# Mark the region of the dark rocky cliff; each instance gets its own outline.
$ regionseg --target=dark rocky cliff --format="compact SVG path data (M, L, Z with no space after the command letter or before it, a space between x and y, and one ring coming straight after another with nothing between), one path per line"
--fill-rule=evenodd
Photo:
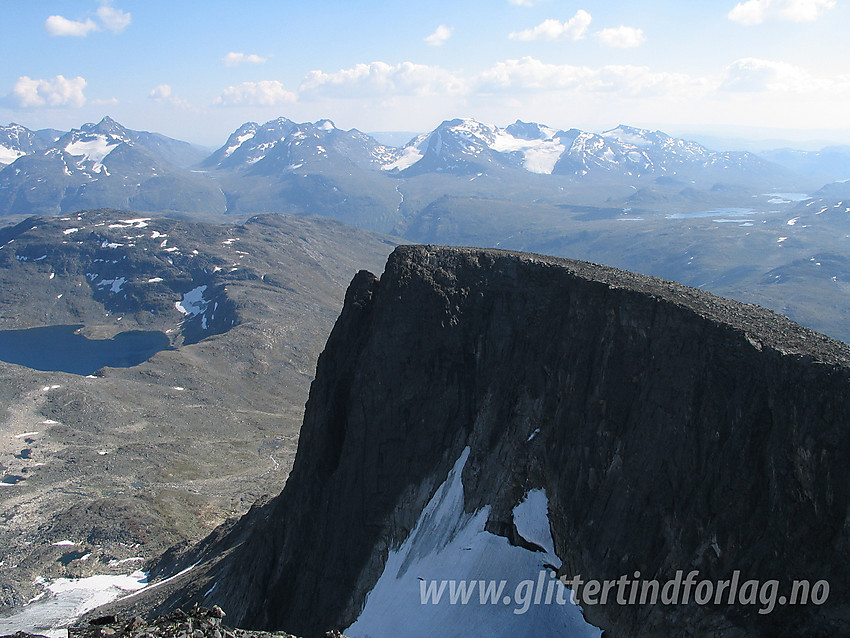
M739 570L745 579L828 580L831 594L826 604L778 607L770 614L757 614L758 606L586 606L587 618L615 635L822 636L848 633L848 462L850 447L850 348L761 308L729 301L680 285L581 262L486 250L401 246L394 251L380 280L363 271L350 284L343 311L321 356L309 399L294 469L281 496L255 508L240 522L212 537L186 560L204 560L193 583L162 600L159 610L194 601L223 606L234 625L282 629L310 636L354 622L389 553L402 543L466 446L472 450L463 471L464 509L469 512L490 505L487 529L502 536L516 535L510 512L530 489L543 488L548 496L551 531L562 574L607 580L640 571L644 578L670 579L677 570L699 569L701 579L720 580Z

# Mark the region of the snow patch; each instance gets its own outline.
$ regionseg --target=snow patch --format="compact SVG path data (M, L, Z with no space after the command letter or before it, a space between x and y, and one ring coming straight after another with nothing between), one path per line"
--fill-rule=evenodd
M122 277L115 279L103 280L97 283L97 287L101 289L109 287L109 292L116 294L120 292L123 286L127 281L126 277Z
M471 452L468 446L422 512L412 532L399 548L389 552L382 574L369 594L358 619L343 632L353 638L400 635L413 638L450 635L525 636L544 636L599 637L602 632L585 621L579 608L571 603L569 590L542 569L543 562L560 563L551 550L553 546L548 526L547 501L543 490L532 491L514 510L515 523L530 540L547 549L547 553L535 552L510 545L506 539L483 530L490 511L489 505L472 513L464 511L462 472ZM429 584L438 585L444 581L464 582L469 587L487 586L490 581L507 581L495 603L481 600L480 590L473 590L467 604L451 604L449 590L446 586L439 603L422 600ZM520 612L519 591L521 582L533 584L540 580L558 590L566 604L527 604L524 614Z
M8 617L0 618L0 634L11 634L17 631L23 631L56 636L65 636L67 631L65 628L82 615L95 608L108 603L125 594L143 589L148 585L148 573L137 571L127 575L100 575L77 579L60 578L48 583L38 581L45 590L45 594L27 605L18 613Z
M76 157L82 157L82 161L89 161L93 162L92 170L99 173L103 167L102 162L122 141L101 135L97 135L86 140L78 139L72 142L65 147L65 151L70 155Z
M560 138L538 139L530 140L515 137L504 131L498 131L491 148L498 152L517 152L521 154L523 167L530 172L544 174L551 174L560 157L566 150L566 146L562 144Z
M401 150L401 154L392 162L384 165L380 168L385 171L397 170L402 171L408 168L419 161L423 156L421 149L416 145L410 145Z
M526 540L541 547L550 555L555 555L553 539L551 533L548 515L548 499L544 489L536 489L528 492L523 499L514 509L512 513L515 525L520 536Z
M194 317L204 312L210 302L202 296L207 288L206 284L195 288L184 294L182 301L175 303L175 307L183 314L189 316Z
M4 146L0 144L0 164L10 164L20 157L25 156L25 153L19 150Z
M240 147L247 141L251 139L256 135L256 131L252 130L237 137L234 144L225 149L224 154L225 157L229 157L234 151Z
M147 222L151 221L151 218L136 218L138 219L121 220L108 226L110 228L120 228L124 229L133 228L138 228L136 229L144 228L148 226Z

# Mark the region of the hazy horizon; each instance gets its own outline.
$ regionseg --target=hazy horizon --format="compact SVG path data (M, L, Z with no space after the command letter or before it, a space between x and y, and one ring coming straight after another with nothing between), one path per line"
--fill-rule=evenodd
M0 34L4 65L0 72L0 122L16 122L30 128L70 129L108 114L129 128L153 131L213 148L246 121L264 122L283 115L299 122L331 118L340 128L368 131L430 131L446 118L469 117L502 127L518 119L597 132L625 124L697 139L702 136L748 140L770 139L829 144L850 144L850 116L842 105L850 93L850 74L843 63L850 50L842 25L850 24L850 6L839 0L749 0L693 5L671 1L564 3L553 0L438 1L401 7L382 0L349 3L326 1L298 6L261 0L234 9L231 3L209 2L201 8L153 0L54 0L6 5Z

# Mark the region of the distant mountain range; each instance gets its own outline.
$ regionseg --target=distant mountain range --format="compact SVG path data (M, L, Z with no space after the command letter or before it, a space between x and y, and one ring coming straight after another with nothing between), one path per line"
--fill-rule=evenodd
M441 197L497 197L505 201L695 210L711 205L733 205L744 197L772 190L815 189L825 184L806 177L810 162L777 154L778 163L749 153L720 152L659 132L622 125L600 134L518 121L502 129L469 119L446 120L430 133L417 136L400 148L385 145L355 129L343 131L327 119L300 124L283 117L261 124L249 122L238 128L212 155L186 143L154 133L129 130L107 117L96 124L86 124L62 135L55 131L32 131L15 124L0 128L0 206L0 215L63 214L86 208L109 207L160 212L249 214L268 212L323 215L381 232L403 232L416 216ZM827 177L836 173L817 169L814 174Z
M828 158L834 174L840 174L840 148L823 155L777 154L786 167L750 153L719 152L661 133L622 125L601 134L559 129L518 121L502 129L468 119L451 120L399 147L388 146L357 130L340 130L328 119L300 124L285 118L241 125L213 154L157 134L129 130L109 118L68 132L31 131L14 124L0 130L4 156L17 158L0 171L0 215L67 215L78 210L108 207L199 219L225 215L237 222L261 212L324 216L419 243L503 248L584 259L673 280L772 308L809 326L846 340L850 337L843 318L850 309L850 265L844 244L850 203L850 182L812 182Z
M202 157L192 145L154 133L131 131L107 117L96 124L87 124L62 135L53 141L16 125L0 129L0 139L4 140L2 153L7 157L20 155L0 172L0 214L61 214L89 208L107 207L158 211L221 212L225 211L225 198L216 184L181 166L199 161Z
M739 183L754 180L775 180L780 177L789 178L776 166L749 153L713 152L695 143L673 138L660 131L652 131L622 125L601 134L588 133L577 129L557 130L539 124L517 121L505 128L492 127L473 120L447 120L431 133L417 137L398 152L395 160L383 168L410 174L446 171L464 174L492 170L494 166L523 169L531 173L564 175L582 178L586 176L624 179L669 176L709 183L728 181Z

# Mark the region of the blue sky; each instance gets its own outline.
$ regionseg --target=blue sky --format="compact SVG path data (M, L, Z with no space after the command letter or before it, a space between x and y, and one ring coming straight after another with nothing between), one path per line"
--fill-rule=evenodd
M753 138L769 136L850 143L850 0L714 0L710 2L656 1L464 0L403 3L384 1L256 1L199 3L129 0L4 0L0 32L0 122L65 129L109 115L130 128L155 131L208 146L220 146L230 132L249 119L262 122L282 115L298 121L331 118L339 127L373 131L426 131L448 117L470 117L501 126L518 119L600 132L621 123L660 129L676 134L711 133Z

